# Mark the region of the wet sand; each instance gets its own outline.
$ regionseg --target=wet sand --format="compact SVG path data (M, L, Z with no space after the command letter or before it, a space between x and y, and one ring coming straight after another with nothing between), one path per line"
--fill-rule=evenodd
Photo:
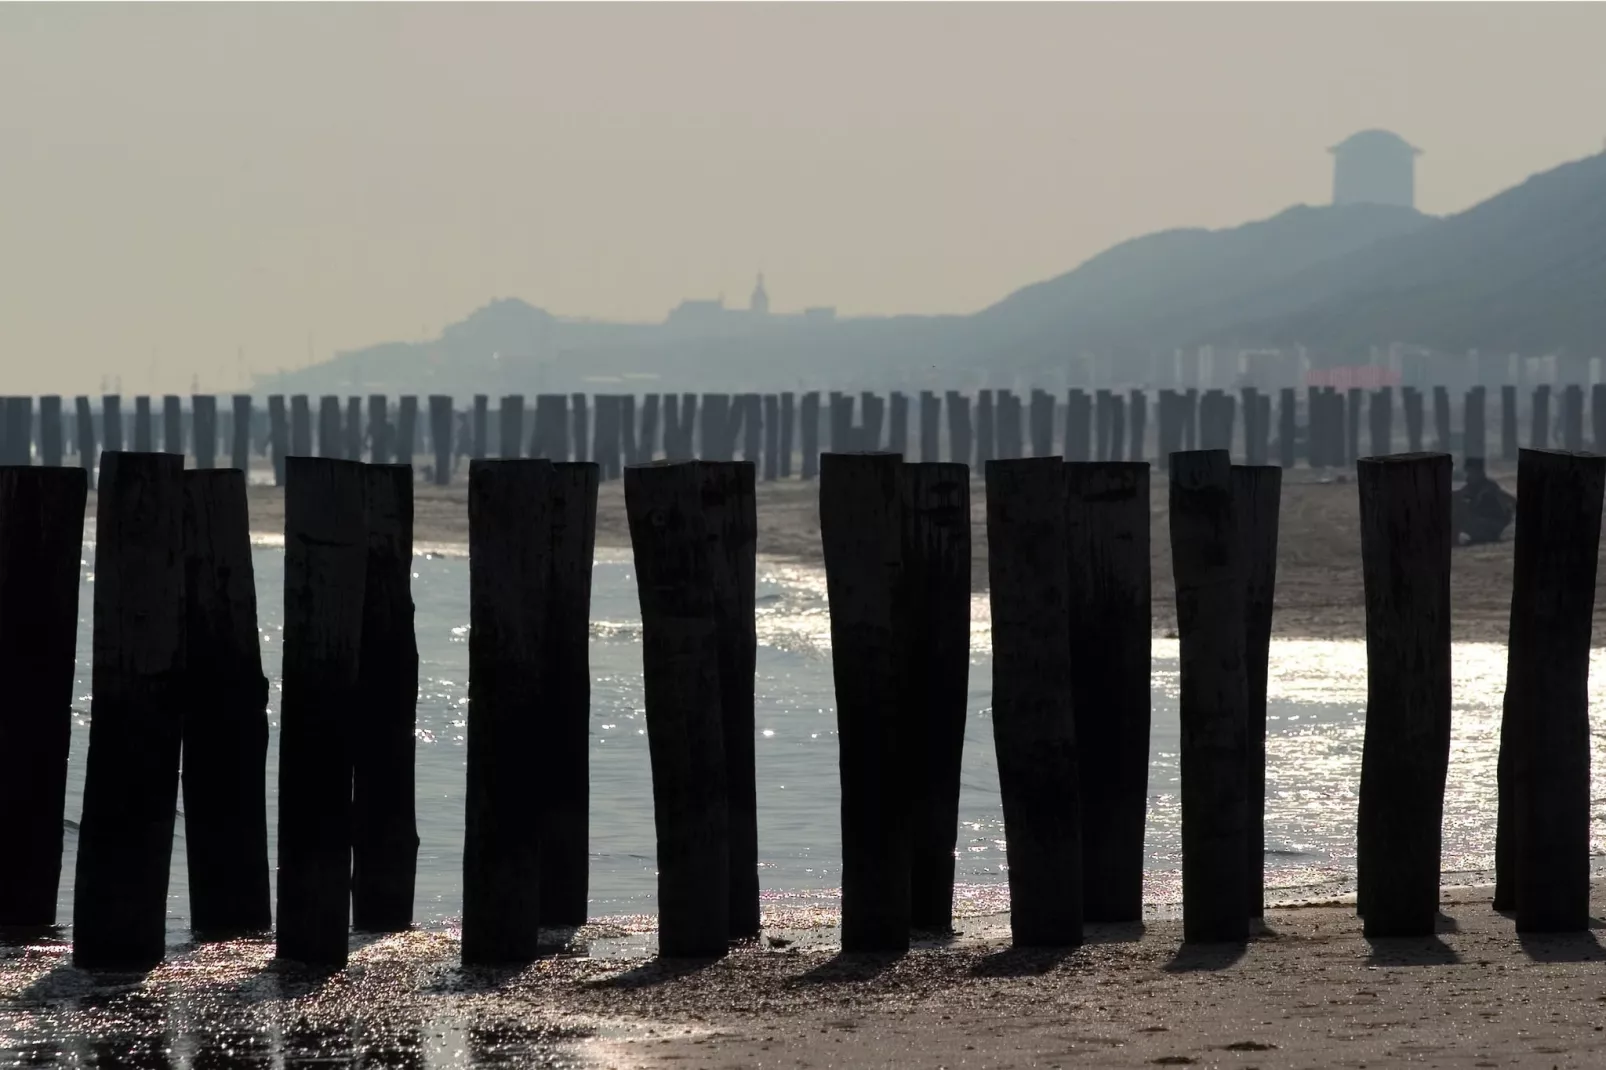
M1601 965L1606 955L1594 933L1518 938L1509 919L1491 911L1486 890L1450 890L1436 937L1368 942L1351 907L1335 904L1275 909L1248 945L1182 948L1177 920L1090 928L1086 947L1064 952L1011 950L999 918L971 922L960 937L895 958L847 957L811 942L743 947L716 964L674 964L558 955L516 972L462 970L450 934L409 933L360 945L348 970L325 978L275 966L267 940L193 946L146 977L92 977L69 968L61 945L0 946L0 1063L177 1066L181 1052L194 1066L235 1067L282 1065L716 1067L1136 1067L1597 1066L1606 1061Z
M1283 492L1274 630L1282 638L1364 639L1364 614L1357 490L1353 482L1315 483L1307 470L1292 472ZM1507 633L1512 572L1512 544L1510 529L1501 543L1455 549L1452 570L1452 630L1456 641L1504 641ZM759 552L775 558L817 565L821 560L816 485L792 481L758 486ZM420 547L467 543L466 485L461 481L445 489L419 483L415 500L415 540ZM1175 628L1165 481L1157 476L1151 498L1154 626L1158 635ZM621 481L603 485L598 505L598 546L629 548ZM270 534L283 534L283 494L271 486L251 487L252 530ZM973 484L973 587L986 588L985 490ZM1596 643L1606 643L1606 597L1596 597ZM1515 473L1496 468L1490 473L1509 489L1515 489ZM1597 583L1606 582L1606 569L1601 569Z

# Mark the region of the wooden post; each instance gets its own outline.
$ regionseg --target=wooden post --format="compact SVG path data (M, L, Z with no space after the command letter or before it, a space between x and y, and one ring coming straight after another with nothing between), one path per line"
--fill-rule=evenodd
M121 452L123 448L123 440L120 396L115 394L102 396L101 434L100 436L104 452Z
M1178 395L1181 408L1181 440L1184 447L1189 450L1195 449L1198 441L1199 419L1199 391L1195 388L1190 388Z
M164 395L162 415L163 419L163 451L181 456L186 456L185 432L181 397L177 395Z
M488 396L484 394L473 395L472 440L470 459L475 460L485 459L488 455L488 425L489 419Z
M1502 409L1502 460L1509 462L1518 461L1519 449L1519 429L1517 389L1515 385L1505 385L1501 387ZM1596 448L1606 448L1606 443Z
M1129 393L1128 418L1130 445L1126 459L1133 461L1146 460L1147 395L1143 390L1135 389Z
M1392 453L1392 389L1386 386L1370 393L1369 408L1370 456L1383 456Z
M95 475L97 451L97 438L90 397L80 395L75 398L76 434L79 466L85 471L89 489L93 489L96 483Z
M1327 466L1327 436L1326 429L1327 421L1326 396L1322 388L1309 385L1306 389L1307 421L1305 441L1307 465L1312 469L1319 469Z
M1422 392L1414 388L1406 387L1403 393L1403 398L1407 435L1407 452L1414 453L1422 452L1424 432L1424 405Z
M783 392L780 396L779 449L780 478L789 479L792 474L792 465L795 415L795 395L790 392Z
M547 752L546 725L540 714L548 687L549 641L554 466L547 459L472 461L469 474L470 582L469 690L462 961L468 965L526 962L538 956L543 779L532 775L531 762Z
M1098 389L1094 396L1094 424L1095 460L1107 462L1110 458L1110 425L1111 421L1110 408L1110 394L1108 390Z
M414 395L401 395L398 400L396 435L394 442L394 463L412 465L419 448L418 415L418 398Z
M1182 846L1184 939L1190 943L1246 940L1249 911L1244 877L1248 838L1246 827L1248 695L1246 668L1245 590L1240 530L1236 519L1230 458L1224 449L1173 454L1170 487L1170 525L1177 603L1180 675Z
M181 736L181 680L185 664L182 458L165 454L104 453L101 459L102 478L96 509L93 658L90 732L74 891L73 962L83 969L146 969L160 962L164 956L168 886L178 789Z
M47 395L39 398L40 445L40 462L42 466L57 467L63 464L65 438L63 433L62 398L57 395Z
M1019 459L1022 455L1021 400L1010 390L999 390L996 396L995 431L995 456L1004 459Z
M196 469L210 469L215 467L217 440L218 442L216 399L213 395L195 395L191 398L193 423L192 434L195 465Z
M1589 927L1591 794L1588 678L1606 457L1555 451L1523 450L1520 455L1507 689L1502 723L1498 865L1501 884L1508 886L1518 932L1586 931Z
M279 958L321 967L342 968L347 958L351 892L352 736L362 701L360 667L368 552L364 466L360 462L294 456L286 459L284 597L277 859L277 945Z
M1362 461L1358 477L1367 622L1368 696L1357 830L1358 905L1368 937L1427 936L1434 932L1439 900L1441 825L1450 736L1450 620L1449 583L1452 536L1450 489L1451 459L1446 453L1396 455Z
M1074 389L1069 391L1065 418L1064 457L1072 461L1084 461L1092 459L1089 436L1090 430L1091 400L1084 390ZM1165 417L1162 413L1162 426Z
M135 405L133 439L133 451L141 453L152 452L154 440L151 401L150 396L140 395L135 397Z
M701 400L702 418L698 457L707 460L728 460L732 459L727 447L731 441L729 425L732 419L729 394L703 394ZM833 439L835 435L836 406L833 398ZM603 477L607 478L606 468Z
M1055 455L1053 440L1054 418L1054 396L1034 387L1030 395L1029 421L1032 455L1041 457Z
M755 604L756 570L756 513L754 465L744 462L701 462L699 478L719 657L720 712L722 721L728 820L728 883L729 935L735 939L757 935L760 928L754 714L756 649Z
M1583 400L1582 387L1577 384L1569 384L1562 391L1562 445L1565 450L1575 452L1583 450Z
M393 463L394 443L388 420L386 395L374 394L368 396L368 451L371 463L380 465Z
M192 930L212 937L264 931L271 927L267 823L268 682L262 668L244 472L229 470L183 472L183 515L186 667L182 691L183 750L182 785Z
M1279 464L1285 469L1293 469L1297 463L1297 454L1296 450L1298 437L1297 412L1297 395L1294 388L1281 388L1279 392Z
M524 400L521 395L506 395L500 399L500 439L498 455L500 459L516 459L522 457L522 431Z
M763 410L762 396L756 394L744 394L737 397L742 415L743 443L743 460L756 466L761 462L764 433Z
M772 482L778 479L780 474L779 410L779 397L773 394L765 394L763 398L764 413L763 418L764 447L763 458L763 478L765 482Z
M1078 745L1072 708L1070 614L1067 543L1066 475L1059 457L996 461L988 465L986 502L993 641L993 726L1006 835L1013 939L1016 946L1076 946L1082 942L1083 901L1082 818L1078 780Z
M285 461L289 451L290 437L284 395L271 395L268 399L270 448L276 486L282 487L285 479Z
M352 711L352 922L356 929L374 932L399 932L411 927L419 840L415 815L414 774L418 657L410 583L413 552L413 490L411 468L404 465L365 466L366 563L358 672L359 703Z
M897 627L906 633L909 663L925 667L907 678L905 687L911 755L906 767L911 805L910 924L916 931L951 932L961 766L968 697L971 544L969 470L964 464L928 462L901 466L901 487L903 588L899 596L902 618Z
M1346 429L1346 462L1351 468L1362 455L1360 429L1360 422L1362 403L1365 396L1364 391L1358 388L1350 388L1346 394L1345 411L1347 420Z
M344 455L346 459L356 461L365 460L365 438L363 420L363 398L359 396L348 396L346 401L345 416L343 425L344 441Z
M657 458L658 446L660 394L648 394L643 397L640 418L639 431L636 446L636 453L639 463L648 463Z
M1433 395L1436 447L1439 452L1450 453L1453 447L1450 402L1448 388L1444 386L1434 386Z
M1591 386L1590 408L1593 449L1595 453L1606 454L1606 383L1596 383ZM45 399L41 398L41 413Z
M623 464L640 463L639 452L636 398L634 394L624 394L616 396L616 417L620 430L621 454ZM756 399L757 395L743 395L745 403L750 398Z
M232 431L231 460L232 466L246 475L248 483L251 449L251 432L253 421L253 403L251 395L234 395L232 399L233 426Z
M599 480L599 467L593 462L563 462L554 466L550 504L551 543L544 656L541 672L543 717L540 752L545 758L540 778L539 865L539 918L547 926L579 926L587 921L590 712L590 608Z
M820 524L829 606L840 753L842 853L842 947L845 952L898 952L909 948L910 874L909 799L904 785L907 757L905 636L900 636L902 574L901 459L893 454L830 454L822 457Z
M679 459L683 456L681 444L682 434L682 426L679 405L679 394L668 393L663 396L662 404L663 416L663 442L665 459Z
M452 399L444 395L431 395L428 399L432 446L434 455L433 478L435 485L444 486L449 485L453 460L452 440L453 436L452 420L453 416Z
M802 453L800 473L802 480L812 480L818 477L819 463L820 396L818 392L811 391L804 394L801 401L800 420L800 441Z
M861 425L855 441L855 448L859 450L882 451L883 403L879 395L866 391L860 394Z
M966 395L950 390L946 395L949 426L949 447L950 461L969 465L974 455L970 401Z
M1463 459L1483 461L1487 458L1486 439L1486 410L1485 389L1480 386L1474 386L1467 391L1464 400L1463 423Z
M907 394L900 391L894 391L889 394L888 409L888 446L890 451L907 455L909 442L908 427L909 406Z
M568 460L570 445L570 432L568 424L568 397L561 394L537 394L533 428L531 437L529 455L533 457L543 457L555 462Z
M591 455L599 465L600 477L604 481L619 478L623 471L620 462L621 433L620 422L619 397L612 395L596 395L595 400L595 413L593 445Z
M935 463L940 459L941 419L941 399L931 390L922 390L919 394L919 422L920 458L922 462Z
M1110 442L1109 459L1115 461L1124 460L1125 436L1125 407L1124 398L1118 394L1112 394L1110 400Z
M1282 469L1275 466L1233 466L1233 504L1245 590L1247 718L1246 745L1247 788L1246 803L1246 892L1249 917L1257 918L1264 916L1264 821L1266 766L1266 737L1269 648L1272 626Z
M651 759L657 845L660 955L667 957L720 957L726 952L731 921L729 897L729 817L721 699L720 644L707 522L703 505L704 467L692 461L629 468L625 473L625 497L641 606L646 718Z
M1088 922L1127 922L1141 919L1151 702L1150 468L1147 462L1074 462L1066 465L1066 551L1070 615L1069 650L1077 748L1085 757L1079 777L1084 813L1098 817L1083 822L1083 913Z
M32 465L32 399L28 397L7 397L5 401L4 427L5 431L5 451L7 463L20 466Z
M309 401L306 395L292 395L290 399L290 440L288 456L313 456L313 442L311 416Z
M8 682L6 701L0 704L0 740L4 741L6 772L0 779L0 891L0 928L36 928L55 926L63 850L63 827L72 710L87 473L83 468L0 468L0 672Z
M1545 449L1549 447L1550 431L1551 427L1550 410L1551 391L1549 384L1541 384L1534 389L1531 410L1531 447L1538 449Z
M320 398L318 425L318 457L341 460L344 456L345 443L342 428L342 419L340 401L338 397L333 395L327 395Z
M986 463L996 457L996 440L994 394L991 390L983 389L978 392L976 404L975 435L976 463L978 467L984 467Z
M573 443L572 458L576 461L585 461L592 458L590 450L590 398L585 393L573 393L570 397L571 418L570 423Z

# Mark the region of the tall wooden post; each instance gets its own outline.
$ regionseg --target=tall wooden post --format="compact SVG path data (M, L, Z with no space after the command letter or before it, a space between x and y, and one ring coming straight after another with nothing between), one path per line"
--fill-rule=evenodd
M348 396L346 400L345 412L342 429L344 440L343 456L348 460L361 461L365 459L365 430L363 420L363 398L359 396Z
M222 936L264 931L271 927L267 823L268 682L262 668L244 472L225 470L183 472L184 507L185 671L182 692L183 749L182 782L192 930L207 936Z
M1463 459L1482 461L1487 458L1485 426L1486 426L1486 404L1485 389L1480 386L1474 386L1467 391L1464 400L1463 423Z
M888 446L891 451L907 455L909 439L908 429L909 401L907 394L900 391L893 391L889 396L888 407Z
M931 390L921 390L918 397L920 456L921 462L932 463L940 460L941 418L941 399Z
M903 586L899 599L910 664L924 666L905 680L909 741L913 753L906 767L911 805L910 922L913 929L946 933L952 929L955 863L962 754L967 713L970 646L970 588L971 548L969 470L965 464L932 462L902 465L901 484Z
M1110 400L1110 441L1109 460L1119 461L1124 459L1125 441L1125 400L1120 394L1112 394Z
M1191 942L1244 941L1249 911L1245 893L1248 696L1246 669L1245 589L1240 536L1235 511L1230 458L1224 449L1173 454L1170 487L1170 526L1179 636L1184 940Z
M101 438L104 452L121 452L123 448L123 433L120 395L113 394L102 396Z
M368 428L369 456L371 463L380 465L393 463L394 447L393 437L388 419L386 395L374 394L368 397Z
M1053 395L1039 389L1031 390L1029 414L1030 432L1033 456L1050 456L1055 455L1053 439L1055 402Z
M570 397L571 418L570 422L573 443L572 458L576 461L584 461L594 459L591 452L590 423L590 398L585 393L573 393Z
M1551 425L1550 405L1551 391L1549 384L1541 384L1534 389L1531 410L1531 448L1542 449L1549 448Z
M1577 384L1569 384L1562 391L1562 446L1565 450L1575 452L1583 450L1583 400L1582 387Z
M232 399L233 426L232 430L231 459L232 466L248 476L250 467L251 443L251 431L253 423L253 403L251 395L234 395Z
M1004 459L1016 459L1022 456L1021 400L1009 390L999 390L996 396L995 431L995 456Z
M191 400L193 425L192 429L193 451L196 469L210 469L215 467L217 443L218 439L216 397L211 395L194 395Z
M1108 461L1110 457L1111 420L1110 411L1110 392L1104 389L1100 389L1095 392L1093 405L1094 429L1094 458L1099 461Z
M75 426L79 465L86 472L89 489L93 489L96 483L97 436L91 400L88 396L76 396L75 401Z
M289 452L290 436L284 395L271 395L268 399L270 448L276 486L283 486L285 475L285 461Z
M1451 453L1453 448L1450 400L1447 386L1434 386L1433 395L1436 448L1439 452Z
M1424 425L1424 400L1421 391L1415 388L1407 387L1403 393L1403 400L1407 434L1407 452L1418 453L1423 451Z
M1352 467L1362 454L1360 430L1361 407L1366 393L1358 388L1350 388L1346 394L1346 404L1345 411L1347 420L1346 427L1346 463Z
M732 460L731 448L733 443L730 425L732 421L730 396L726 394L704 394L701 399L702 415L698 457L707 460ZM835 406L833 402L833 437L835 434ZM605 466L604 479L608 475Z
M452 398L444 395L431 395L428 400L429 406L430 430L434 456L433 481L438 486L449 485L453 460L453 419Z
M976 403L975 432L976 465L983 468L986 462L996 458L996 439L994 394L992 390L983 389L978 392Z
M1069 589L1071 682L1077 745L1084 762L1079 778L1084 815L1098 815L1083 822L1084 918L1097 922L1127 922L1141 919L1151 711L1150 469L1147 462L1072 463L1066 464L1066 553Z
M143 453L153 451L153 428L151 398L146 395L135 396L134 428L133 433L133 451Z
M473 400L472 435L471 460L485 459L488 455L488 396L484 394L475 394Z
M62 466L64 454L64 441L62 411L62 398L58 395L48 395L39 397L40 461L42 466L57 467Z
M1246 892L1249 917L1258 918L1264 915L1264 830L1267 702L1270 640L1272 627L1282 470L1275 466L1234 466L1232 470L1233 504L1245 594L1245 665L1247 693L1246 742L1247 791L1246 800Z
M658 450L660 395L655 393L646 395L642 399L639 428L636 446L637 463L648 463L656 459Z
M568 460L570 439L567 396L560 394L539 394L536 398L534 418L535 425L532 431L529 454L533 457L544 457L555 462Z
M625 496L641 605L646 718L651 759L657 845L660 953L667 957L719 957L726 951L731 920L729 898L730 851L718 617L703 499L705 466L691 461L632 467L625 472Z
M1554 451L1524 450L1519 461L1514 580L1510 625L1508 678L1501 737L1499 848L1500 882L1510 888L1518 932L1586 931L1589 927L1591 793L1588 677L1603 493L1606 489L1606 457Z
M394 462L411 466L419 449L418 412L418 399L416 395L402 395L398 400L398 409L394 456Z
M789 479L792 474L792 467L795 413L795 395L790 392L783 392L780 396L779 447L780 478Z
M182 458L165 454L103 453L101 482L96 507L93 668L90 733L74 892L74 964L85 969L144 969L161 962L165 949L167 896L178 789L182 722L180 686L185 666L185 585L184 580Z
M1506 385L1501 387L1502 409L1502 460L1509 462L1518 461L1520 435L1519 430L1517 389L1515 385ZM1599 444L1596 449L1606 449L1606 444Z
M800 442L802 453L800 475L803 480L812 480L818 477L819 463L820 396L818 392L812 391L804 394L801 401L800 420Z
M0 704L0 743L7 768L0 780L0 890L0 928L55 926L63 851L63 826L71 728L87 475L85 468L0 468L0 673L8 681L6 702Z
M542 667L544 724L540 751L547 756L541 776L539 914L543 925L578 926L587 921L590 712L590 611L599 475L598 465L591 462L565 462L554 465L550 510L551 542L544 655L546 660Z
M1590 401L1591 437L1594 452L1606 455L1606 383L1592 384ZM41 413L45 399L41 398Z
M1128 408L1128 418L1130 445L1126 459L1133 461L1141 461L1146 459L1147 395L1142 389L1134 389L1129 393Z
M639 429L635 394L624 394L616 396L616 419L619 425L622 463L627 464L640 463L639 448ZM744 395L744 403L748 397L757 397Z
M743 460L756 466L760 463L764 431L761 395L744 393L737 398L742 416L743 444Z
M1070 461L1085 461L1094 459L1090 448L1090 428L1091 400L1084 390L1072 389L1068 395L1065 423L1065 431L1063 456Z
M591 456L599 464L600 478L605 481L621 477L622 471L620 460L621 436L619 397L612 395L596 395L595 400L595 415Z
M948 391L946 396L949 430L949 449L950 461L969 465L974 457L974 449L970 408L970 399L965 395L955 391Z
M1286 469L1295 468L1297 461L1296 451L1298 436L1297 413L1297 395L1294 388L1281 388L1279 392L1279 464Z
M277 856L277 947L280 958L321 967L342 968L347 958L351 892L352 740L357 711L363 704L360 670L368 549L365 465L329 458L291 457L286 460L284 605Z
M861 417L861 426L856 442L856 449L879 451L883 448L882 433L884 421L884 403L880 396L866 390L860 395Z
M1392 453L1392 389L1385 386L1371 393L1369 401L1370 456L1382 456Z
M779 397L773 394L765 394L763 398L763 433L764 437L763 460L763 479L767 482L778 480L780 472Z
M182 400L178 395L163 395L163 451L182 456L188 452L186 447Z
M547 459L472 461L469 476L470 593L469 688L462 960L469 965L525 962L537 957L540 907L542 777L531 775L531 760L544 753L546 729L541 713L551 659L548 632L551 619L553 465Z
M332 394L320 397L318 420L318 434L317 453L320 458L343 459L345 446L342 424L340 399Z
M1367 459L1360 466L1358 481L1367 623L1368 699L1357 827L1358 905L1367 936L1427 936L1434 932L1439 899L1441 826L1450 737L1450 624L1449 581L1452 532L1450 492L1451 457L1434 452Z
M910 865L909 800L905 787L907 733L904 685L908 677L898 598L902 585L901 459L892 454L828 454L822 458L820 521L830 616L840 755L842 835L843 839L842 946L845 952L897 952L908 948L910 923Z
M517 459L523 455L522 444L522 432L524 401L522 395L506 395L500 399L499 444L498 457L502 459Z

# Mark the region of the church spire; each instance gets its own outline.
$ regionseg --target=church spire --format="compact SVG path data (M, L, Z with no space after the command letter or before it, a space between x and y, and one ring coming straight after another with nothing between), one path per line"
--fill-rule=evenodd
M761 271L757 276L756 283L750 299L750 311L755 315L767 315L769 311L769 297L765 287L764 276Z

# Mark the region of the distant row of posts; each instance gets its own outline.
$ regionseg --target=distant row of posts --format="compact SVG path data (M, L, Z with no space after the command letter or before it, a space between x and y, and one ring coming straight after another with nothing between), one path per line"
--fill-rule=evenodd
M183 791L194 928L203 937L274 929L281 957L327 967L345 964L351 928L391 932L411 926L418 847L413 776L418 667L411 589L413 479L408 466L295 456L286 458L284 623L275 912L266 837L267 682L262 674L243 473L186 469L175 455L107 452L100 457L90 734L74 896L74 960L84 967L143 968L163 958L175 808ZM1141 918L1151 694L1150 466L1142 461L1067 462L1052 456L989 461L985 504L993 653L992 723L1004 818L1014 942L1074 947L1087 923ZM950 930L969 655L970 473L965 465L857 451L821 456L820 509L841 756L842 946L848 952L898 952L916 930ZM498 458L469 465L470 635L462 954L468 964L523 962L539 955L541 930L585 921L588 828L589 610L600 464ZM750 461L665 461L626 468L624 492L643 624L642 659L657 843L660 952L669 957L714 957L760 929L754 742L756 473ZM1170 537L1179 631L1183 925L1187 941L1241 941L1263 909L1266 700L1282 470L1206 449L1169 456ZM1525 932L1583 929L1589 924L1589 654L1606 457L1531 449L1521 454L1508 675L1499 762L1498 902ZM1369 692L1357 828L1359 907L1368 936L1426 936L1434 931L1450 731L1450 456L1434 453L1361 458L1358 467ZM0 466L0 670L10 682L0 716L0 927L53 925L60 870L86 476L82 470Z
M1327 469L1352 467L1361 456L1432 448L1466 458L1515 460L1523 437L1516 386L1501 387L1499 453L1490 453L1487 391L1474 386L1454 406L1447 388L1431 389L1433 442L1426 443L1427 394L1414 388L1339 391L1327 386L1267 393L1254 390L1071 391L1062 399L1038 389L1022 396L1009 391L890 393L560 395L489 397L477 394L465 410L446 395L430 395L422 422L418 397L270 395L264 411L248 395L233 395L225 408L211 395L136 397L129 415L120 396L78 397L69 412L60 397L7 397L0 404L0 463L56 465L97 455L98 450L189 454L200 469L215 467L226 445L229 465L248 472L253 456L271 459L276 483L283 485L285 457L309 455L374 463L409 463L423 455L430 480L449 484L466 460L527 457L597 462L602 481L620 479L624 467L660 459L747 460L761 481L818 477L820 453L879 450L984 467L989 460L1057 456L1073 461L1159 460L1186 449L1227 449L1246 464ZM1537 387L1529 400L1526 441L1531 448L1606 449L1606 384L1597 384L1586 398L1582 386ZM1403 439L1395 421L1396 400L1403 415Z

